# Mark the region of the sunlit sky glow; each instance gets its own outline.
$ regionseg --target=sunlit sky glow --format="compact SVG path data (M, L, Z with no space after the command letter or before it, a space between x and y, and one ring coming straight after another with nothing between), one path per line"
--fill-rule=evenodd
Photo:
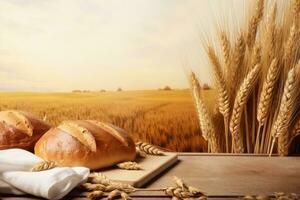
M182 67L187 65L192 68L196 69L204 83L210 81L209 68L202 62L201 43L201 34L211 35L218 21L223 18L229 18L237 15L233 14L244 8L244 1L210 0L108 0L0 0L0 91L67 91L75 89L83 89L98 90L102 89L113 90L119 87L132 90L139 89L155 89L168 85L174 88L184 88L189 87L186 74L188 67Z

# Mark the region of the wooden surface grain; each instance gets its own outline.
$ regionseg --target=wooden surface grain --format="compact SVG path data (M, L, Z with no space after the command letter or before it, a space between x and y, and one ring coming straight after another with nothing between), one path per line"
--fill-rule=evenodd
M146 185L145 188L150 189L163 188L174 185L171 178L175 175L183 179L189 185L196 186L209 196L208 200L224 199L228 200L247 195L270 195L275 192L296 193L300 193L300 156L288 157L249 156L247 155L226 155L218 156L203 154L179 154L179 161L169 169ZM131 194L134 199L170 199L164 196L163 192L159 191L142 191ZM1 199L14 200L26 199L24 197L6 196ZM85 199L77 197L74 193L64 199Z

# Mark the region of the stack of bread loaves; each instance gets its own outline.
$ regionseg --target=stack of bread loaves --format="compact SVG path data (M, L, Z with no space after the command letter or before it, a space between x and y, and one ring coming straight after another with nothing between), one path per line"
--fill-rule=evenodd
M0 111L0 149L16 148L20 148L32 151L34 146L35 154L46 161L54 161L61 166L83 166L92 169L97 169L111 166L117 163L125 161L134 161L136 154L135 145L131 137L123 130L110 124L100 122L91 120L65 121L61 123L58 127L52 127L45 122L27 113L19 111Z

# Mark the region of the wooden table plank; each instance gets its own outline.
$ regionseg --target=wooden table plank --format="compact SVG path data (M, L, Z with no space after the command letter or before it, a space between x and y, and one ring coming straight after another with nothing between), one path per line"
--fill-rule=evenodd
M225 199L229 200L246 195L269 195L275 192L296 193L300 193L300 157L272 157L256 155L255 156L241 155L225 155L189 154L179 154L179 162L167 171L145 186L147 189L162 188L175 185L170 178L175 175L183 179L189 185L199 187L205 194L209 195L209 200L214 200ZM136 199L146 200L155 199L159 199L164 200L169 199L160 191L144 191L131 194ZM16 200L25 199L25 197L20 197L8 196L3 199L12 200ZM73 198L74 194L64 198L69 200ZM26 196L30 199L39 199ZM87 198L74 198L84 200Z
M256 156L235 156L231 155L223 156L195 156L181 155L179 158L180 162L166 173L155 181L154 181L147 186L149 188L166 187L172 185L171 177L175 175L185 180L190 185L196 186L202 189L202 191L209 195L241 195L252 194L250 195L262 194L266 195L274 192L299 193L300 191L300 157L278 157Z

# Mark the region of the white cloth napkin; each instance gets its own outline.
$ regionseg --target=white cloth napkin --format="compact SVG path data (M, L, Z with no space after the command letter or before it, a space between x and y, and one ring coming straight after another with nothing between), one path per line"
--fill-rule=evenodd
M20 191L30 194L48 199L59 199L63 197L71 191L75 187L86 180L89 174L89 169L84 167L57 167L49 170L38 172L30 172L31 167L36 164L42 161L42 159L27 151L20 149L11 149L7 150L0 150L0 182L1 180L18 189L17 191L12 187L12 191L21 193ZM1 187L0 192L1 194Z

